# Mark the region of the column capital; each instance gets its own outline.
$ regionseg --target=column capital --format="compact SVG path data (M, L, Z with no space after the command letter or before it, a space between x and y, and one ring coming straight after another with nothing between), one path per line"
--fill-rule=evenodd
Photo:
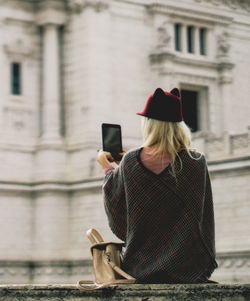
M64 1L58 0L41 0L37 2L36 7L36 19L37 25L42 26L48 25L49 24L57 26L65 24L67 20L67 16L66 9Z
M218 62L219 79L219 83L222 84L230 84L233 80L232 70L234 66L234 64L229 62L220 62L219 64Z

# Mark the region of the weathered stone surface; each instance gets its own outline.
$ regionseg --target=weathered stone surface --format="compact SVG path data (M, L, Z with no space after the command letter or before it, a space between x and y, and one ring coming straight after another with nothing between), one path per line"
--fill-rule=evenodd
M184 284L173 285L163 284L156 284L146 285L136 284L134 285L120 285L92 292L84 292L80 291L73 285L0 285L0 301L8 301L25 300L29 301L38 300L49 300L53 301L66 300L70 301L85 300L132 300L141 301L164 300L175 301L179 300L188 301L193 300L214 301L218 300L223 301L239 301L250 300L250 284L238 285L208 284Z
M211 277L215 280L225 283L241 283L250 282L250 198L250 130L249 125L250 29L250 1L220 0L156 0L48 0L18 0L12 1L0 1L0 164L0 283L74 283L79 279L91 279L91 265L83 263L90 259L89 242L84 233L91 227L96 227L107 241L115 239L109 229L103 206L101 190L103 173L96 161L96 150L101 147L101 133L100 126L102 122L121 123L124 149L128 150L141 145L140 119L135 113L142 109L149 94L158 86L167 90L177 87L198 93L199 131L193 134L194 146L206 155L209 165L214 196L216 235L216 248L219 267ZM20 63L22 72L21 95L11 94L11 64L15 62ZM194 26L194 54L187 51L187 26ZM205 55L201 55L199 48L199 28L206 29ZM181 51L175 50L175 26L181 23Z

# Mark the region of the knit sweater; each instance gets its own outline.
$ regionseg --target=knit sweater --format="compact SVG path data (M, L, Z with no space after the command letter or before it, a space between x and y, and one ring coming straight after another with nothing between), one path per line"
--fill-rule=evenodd
M205 157L199 153L190 152L195 159L191 158L185 150L178 153L182 163L182 167L177 157L176 162L176 179L171 173L170 165L158 175L147 169L140 160L140 152L143 148L127 152L117 168L108 172L105 177L103 186L104 204L110 227L116 236L125 242L125 247L121 255L121 263L124 270L136 278L138 283L194 283L205 282L211 275L217 265L215 258L214 212L211 185Z

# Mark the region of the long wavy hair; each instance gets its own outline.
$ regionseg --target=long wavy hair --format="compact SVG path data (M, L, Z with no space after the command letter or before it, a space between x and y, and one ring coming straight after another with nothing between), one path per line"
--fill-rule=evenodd
M176 173L180 172L182 168L182 162L180 157L178 153L183 150L186 150L190 157L194 159L200 159L192 157L191 151L196 151L191 144L191 132L189 128L184 121L178 122L172 122L162 121L146 117L142 117L142 128L143 142L142 147L152 147L154 155L162 160L166 153L170 155L171 161L170 165L172 174L176 179ZM179 167L177 170L176 163L176 158L178 158L179 163Z

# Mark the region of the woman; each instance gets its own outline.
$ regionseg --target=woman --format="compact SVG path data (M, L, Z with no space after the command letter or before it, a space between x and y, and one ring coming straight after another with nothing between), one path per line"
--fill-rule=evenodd
M103 188L105 209L108 217L110 227L116 236L125 242L125 248L122 254L122 266L125 271L137 279L137 283L190 283L213 282L208 280L217 265L215 258L214 216L211 186L206 161L203 155L191 149L191 136L190 131L183 121L182 110L182 102L177 88L167 92L159 88L149 97L143 112L137 114L143 115L142 126L144 143L141 148L130 151L124 155L121 162L117 168L111 166L109 161L114 161L110 153L100 151L97 160L104 168L105 176Z

